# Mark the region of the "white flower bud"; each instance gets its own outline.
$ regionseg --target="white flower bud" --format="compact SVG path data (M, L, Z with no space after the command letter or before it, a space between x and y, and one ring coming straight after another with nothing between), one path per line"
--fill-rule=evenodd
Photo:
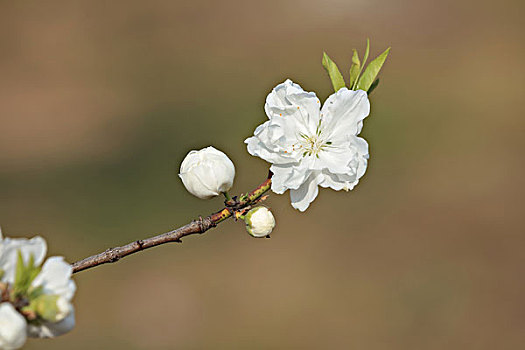
M9 302L0 303L0 349L10 350L22 348L26 340L26 328L27 326L25 318L18 312L15 309Z
M222 152L211 146L198 151L193 150L187 154L181 165L179 176L187 190L196 197L203 199L209 199L229 190L232 186L235 175L235 168L233 162Z
M265 207L259 207L251 209L246 215L245 218L246 228L249 234L256 238L264 237L268 236L272 231L275 225L275 220L273 215L270 210Z

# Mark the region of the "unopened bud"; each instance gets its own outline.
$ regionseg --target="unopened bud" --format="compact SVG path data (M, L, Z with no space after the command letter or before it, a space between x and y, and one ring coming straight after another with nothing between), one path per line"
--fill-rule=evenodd
M246 229L250 235L257 238L264 237L268 236L272 231L275 226L275 219L273 215L269 209L265 207L257 207L250 210L245 216Z
M208 199L229 191L233 184L235 173L235 168L233 163L226 154L211 146L197 151L193 150L187 154L181 165L179 176L187 190L196 197L203 199Z
M45 320L51 322L55 323L61 321L69 315L72 310L71 304L64 298L58 295L50 295L44 294L35 299L30 305L38 315Z

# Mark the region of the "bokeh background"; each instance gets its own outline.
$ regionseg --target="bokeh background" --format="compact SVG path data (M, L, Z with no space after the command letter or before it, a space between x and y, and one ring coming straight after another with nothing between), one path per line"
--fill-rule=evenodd
M45 235L51 254L65 255L72 262L107 248L169 230L221 207L221 200L201 201L187 194L177 176L178 165L189 150L213 145L227 153L237 165L236 193L249 190L265 178L268 164L247 154L243 142L264 119L263 102L268 91L288 77L325 99L332 89L321 63L323 49L347 72L353 47L363 51L366 38L370 36L373 57L391 45L392 52L381 74L381 86L371 95L372 110L362 133L370 143L371 159L367 173L355 190L347 194L324 190L304 215L292 209L287 195L272 195L269 201L279 223L271 239L251 239L241 223L227 222L201 236L188 237L183 243L163 246L76 275L77 328L56 340L28 341L26 349L514 349L525 348L525 234L523 217L524 131L524 1L338 0L312 1L162 1L148 1L1 1L0 9L0 222L6 236Z

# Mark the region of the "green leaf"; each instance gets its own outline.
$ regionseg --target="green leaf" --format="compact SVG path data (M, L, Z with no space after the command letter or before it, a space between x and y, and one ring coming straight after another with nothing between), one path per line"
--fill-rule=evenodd
M367 42L364 56L362 62L359 61L358 55L356 50L354 48L354 53L352 59L352 65L350 71L350 81L351 79L350 85L353 91L354 90L356 89L358 80L361 73L365 65L369 55L370 43L369 39L367 37Z
M390 49L390 47L386 50L376 58L369 64L360 78L357 84L357 89L362 89L360 90L368 91L377 76L389 53Z
M353 52L352 60L352 64L350 70L350 87L354 87L357 82L361 68L361 63L359 59L357 50L354 49Z
M379 84L380 79L379 78L375 80L370 87L367 92L368 95L370 95Z
M364 67L366 63L369 56L370 44L369 38L367 38L367 42L364 56L362 64L362 67Z
M22 296L27 296L30 288L33 281L41 271L41 268L35 264L35 260L33 254L30 254L29 260L27 265L24 264L23 256L22 255L21 250L18 250L17 260L17 264L15 270L15 278L12 292L15 297Z
M43 286L39 286L35 288L30 288L28 295L28 299L31 300L33 300L44 294L44 288Z
M15 270L15 274L14 285L15 288L22 283L23 278L25 270L25 268L23 258L21 251L22 250L18 250L17 255L17 262Z
M345 84L344 79L337 66L329 57L324 51L323 55L322 64L323 66L326 70L331 80L333 87L336 92L343 87L345 87Z

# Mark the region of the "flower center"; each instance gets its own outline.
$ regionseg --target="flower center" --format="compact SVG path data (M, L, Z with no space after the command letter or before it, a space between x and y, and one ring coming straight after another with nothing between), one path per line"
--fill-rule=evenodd
M299 141L299 146L303 151L303 157L307 156L305 155L311 156L313 155L318 156L318 155L322 150L324 145L324 141L322 140L316 135L317 136L306 136L302 137Z
M302 157L310 156L314 156L319 157L319 153L327 148L331 145L331 141L327 141L322 138L321 132L317 132L317 135L309 136L305 134L300 134L298 138L298 142L293 145L294 150L298 150L302 152Z

